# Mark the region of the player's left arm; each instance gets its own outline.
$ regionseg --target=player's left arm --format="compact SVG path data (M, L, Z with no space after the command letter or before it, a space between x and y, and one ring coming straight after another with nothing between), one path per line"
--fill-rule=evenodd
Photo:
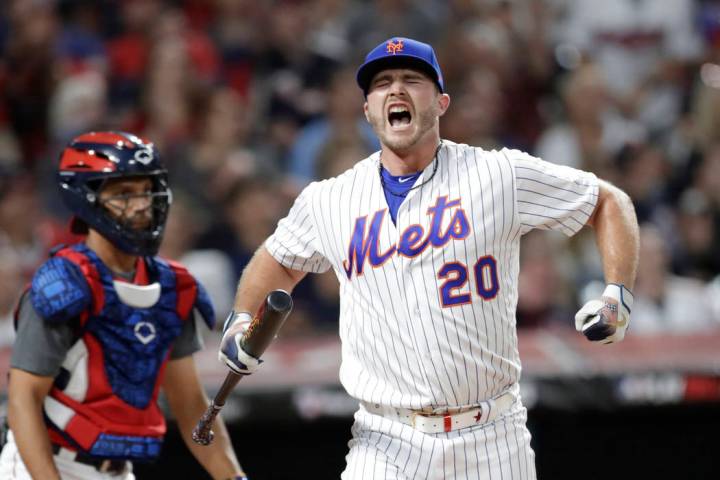
M639 230L635 211L630 197L620 189L605 181L599 180L598 202L594 211L586 224L594 228L597 244L602 258L605 277L607 283L623 284L629 289L633 288L637 272L639 255Z
M606 344L623 340L628 325L633 301L632 289L635 281L639 258L639 229L634 208L630 197L620 189L605 181L599 180L598 202L587 224L593 227L602 262L607 286L600 300L590 300L575 316L577 330L583 332L588 339Z
M209 403L208 399L200 382L195 363L191 354L183 357L168 361L163 382L163 389L170 408L178 424L183 440L193 455L209 474L216 480L222 480L234 478L241 478L245 476L234 453L228 432L221 418L217 417L214 422L212 428L215 434L215 441L207 446L201 446L192 441L191 433L197 421L204 413Z

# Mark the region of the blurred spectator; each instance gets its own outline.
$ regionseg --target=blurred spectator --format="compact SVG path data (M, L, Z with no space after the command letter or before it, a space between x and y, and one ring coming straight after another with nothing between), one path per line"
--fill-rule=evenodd
M626 120L615 112L608 96L605 74L595 64L587 64L569 73L561 92L565 113L564 121L554 124L544 132L538 141L536 148L537 155L545 160L591 171L603 177L612 176L611 167L611 160L626 143L636 143L644 140L645 133L643 128L639 123Z
M518 284L517 324L519 328L528 328L571 327L575 311L569 283L562 270L560 258L566 239L545 232L533 231L523 237L521 250L520 269Z
M319 178L318 171L319 158L328 144L338 141L357 144L363 151L355 161L359 161L380 148L379 142L368 122L361 113L362 109L363 97L356 85L354 69L344 69L335 73L332 77L327 98L327 107L323 116L309 123L300 130L290 152L288 164L289 172L301 187L312 181Z
M4 248L0 247L0 349L12 344L15 337L13 316L15 306L19 299L20 294L24 286L29 280L29 276L23 270L20 260L11 249Z
M234 284L239 278L240 274L255 251L274 230L283 209L288 207L288 200L284 198L278 186L269 179L257 178L246 178L237 182L229 192L222 205L221 215L197 242L197 248L209 249L219 249L229 255L232 261L235 271Z
M308 48L325 57L334 59L339 64L347 61L353 53L354 49L349 37L352 20L358 11L357 3L344 0L311 0L307 6L310 11L310 19L311 27L308 40Z
M209 220L184 192L173 189L173 201L165 228L165 232L159 254L163 257L178 261L185 265L188 269L205 287L213 303L219 326L232 308L234 296L235 272L230 258L222 251L215 249L196 249L195 245L198 238L207 229Z
M277 3L267 17L267 29L265 33L266 48L259 60L259 67L269 80L266 85L258 85L262 88L267 88L269 115L271 119L290 119L299 126L322 113L324 107L326 82L330 76L339 66L338 61L321 50L316 52L309 48L311 31L311 11L305 1L282 0Z
M497 75L491 71L477 67L468 72L464 82L453 94L453 106L445 115L441 124L441 130L443 137L458 143L462 143L479 146L488 149L500 147L503 142L499 137L505 124L503 95Z
M508 100L505 106L505 118L509 127L505 135L509 138L504 142L527 150L532 149L544 126L540 113L541 96L549 92L552 69L553 68L549 32L554 11L546 0L529 0L525 2L518 2L507 0L494 0L488 3L492 6L490 12L490 21L502 27L506 32L509 50L509 68L506 75L501 78L503 90Z
M696 174L695 184L699 190L703 192L710 201L711 207L716 215L720 214L720 141L710 147L706 152Z
M665 132L673 126L681 110L683 94L682 90L687 80L685 68L698 59L701 53L701 46L694 23L695 7L693 0L608 0L601 2L593 0L577 0L569 3L570 13L565 24L564 47L577 48L582 54L598 63L606 75L611 94L628 117L640 119L651 131Z
M9 22L9 32L2 60L7 74L2 95L10 124L20 143L24 165L31 167L47 146L47 121L48 103L54 87L53 69L54 65L54 45L57 29L57 18L54 1L9 0L7 7Z
M347 170L353 168L358 161L366 157L368 153L365 146L355 138L335 138L325 145L318 158L317 169L317 177L320 179L328 178L339 175Z
M58 7L62 24L55 47L58 64L59 76L72 75L88 69L107 72L108 62L105 44L101 34L101 7L100 2L89 0L62 0L58 2Z
M118 35L108 41L107 45L110 62L110 75L111 81L110 100L114 113L123 119L120 123L126 125L130 123L133 116L137 115L136 104L140 102L142 84L148 62L150 40L149 35L153 32L155 19L160 15L163 3L159 0L125 0L118 6L121 25L121 29Z
M36 185L31 177L19 174L5 179L0 196L0 250L5 254L14 255L24 275L28 275L44 260L50 246L58 239L56 235L58 231L50 220L43 213L39 199L36 193Z
M255 73L255 64L258 60L265 41L262 28L262 20L267 14L268 4L254 0L216 0L214 4L216 9L215 15L209 29L210 35L217 47L222 63L221 68L224 82L244 98L249 96L252 83L252 78Z
M3 177L7 175L11 172L20 170L22 167L22 158L19 144L16 137L11 130L0 125L0 176ZM4 181L0 178L0 187Z
M631 330L636 334L687 333L696 333L720 328L720 319L715 317L712 307L710 295L711 291L705 283L695 279L679 277L670 273L669 268L670 262L668 246L658 229L648 224L641 226L640 261L637 280L634 291L635 296L633 309Z
M218 87L210 91L197 121L197 135L194 143L175 145L173 149L168 145L172 175L174 183L192 195L199 206L209 215L216 215L223 200L241 179L259 176L271 178L277 174L278 167L270 159L262 158L258 152L250 147L250 135L255 115L249 99L243 100L236 91L227 87Z
M717 248L720 243L718 234L717 219L713 212L709 199L704 193L696 189L688 189L683 194L677 207L675 228L673 232L676 236L677 246L674 250L672 259L673 271L682 275L696 278L705 281L709 281L720 272L720 256Z
M105 128L108 120L106 100L107 96L107 87L105 77L96 71L89 70L67 76L59 82L50 100L49 123L50 135L54 144L60 145L66 144L73 138L82 132Z
M441 2L415 2L408 0L371 0L367 2L357 2L358 7L350 21L349 32L350 41L355 50L361 52L368 51L385 39L393 35L414 38L425 42L434 43L436 36L443 32L442 11L439 7Z
M146 137L155 139L160 148L180 143L187 138L191 130L195 103L217 78L219 71L218 57L213 45L205 34L190 30L181 10L166 10L156 19L152 32L152 42L147 72L144 103L146 116L144 129Z
M720 65L707 65L702 68L706 72L703 79L697 86L692 104L692 112L691 114L697 142L699 148L704 149L710 147L712 144L720 142ZM709 85L704 82L711 82L714 83Z
M452 19L460 26L447 31L444 45L440 57L444 58L443 70L446 84L451 93L468 78L468 67L484 71L495 77L502 96L503 123L494 127L501 137L503 144L530 150L543 127L539 106L541 96L549 89L552 67L549 44L546 32L549 28L550 11L545 2L536 0L521 3L502 0L494 0L489 2L478 3L475 7L458 8L456 4L452 10L457 17Z
M695 136L698 146L702 150L708 149L712 144L720 142L720 20L720 3L715 0L700 0L698 5L700 30L706 45L706 53L704 61L696 75L697 79L694 91L689 93L692 98L692 109L691 114Z
M626 145L618 154L615 160L617 169L607 178L619 185L632 199L640 223L651 220L661 224L666 224L670 220L667 208L667 184L670 173L670 166L664 153L658 147L648 143Z

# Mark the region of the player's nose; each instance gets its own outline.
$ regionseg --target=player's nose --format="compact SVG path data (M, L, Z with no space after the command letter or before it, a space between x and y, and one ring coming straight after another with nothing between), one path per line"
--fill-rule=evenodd
M138 195L130 198L129 203L129 209L133 212L141 212L149 209L152 203L152 199L150 195Z
M388 91L389 95L402 95L406 94L406 86L404 80L396 77L391 81L389 90Z

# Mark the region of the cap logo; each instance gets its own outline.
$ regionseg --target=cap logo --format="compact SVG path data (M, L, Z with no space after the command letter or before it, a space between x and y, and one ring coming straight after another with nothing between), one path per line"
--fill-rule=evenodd
M398 40L394 43L391 39L387 42L386 49L387 53L393 54L393 55L399 52L402 52L404 47L402 40Z

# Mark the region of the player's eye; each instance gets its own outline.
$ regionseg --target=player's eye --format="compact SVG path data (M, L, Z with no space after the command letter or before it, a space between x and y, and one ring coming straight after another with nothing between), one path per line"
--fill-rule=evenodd
M373 84L373 88L386 88L390 83L388 79L380 79L382 80L378 80Z

